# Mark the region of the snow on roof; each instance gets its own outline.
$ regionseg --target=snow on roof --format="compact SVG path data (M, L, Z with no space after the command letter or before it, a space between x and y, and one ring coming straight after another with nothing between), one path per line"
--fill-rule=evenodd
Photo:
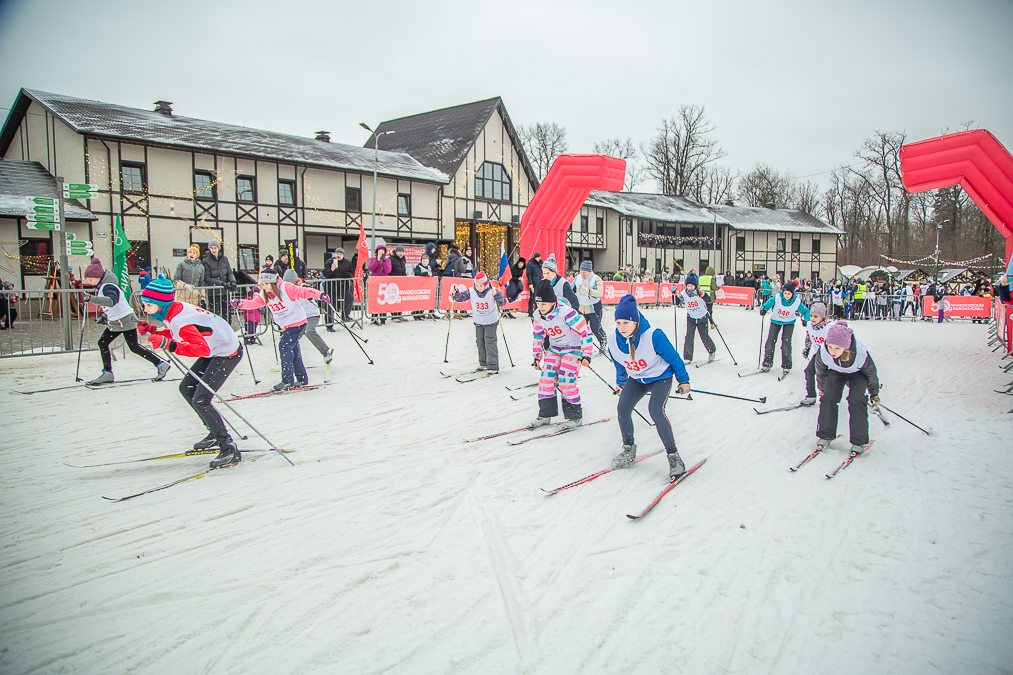
M968 268L948 268L939 270L939 279L941 283L947 283L964 273L969 271Z
M34 100L47 109L78 133L195 150L244 156L337 169L371 173L374 168L374 153L372 149L238 126L155 112L34 90L22 89L20 94ZM449 177L441 171L425 166L410 155L381 149L377 157L378 174L444 184L449 183ZM17 111L28 106L16 105L5 126L10 126Z
M623 215L658 221L712 224L715 220L715 214L704 205L685 197L655 194L624 192L612 192L593 190L586 201L586 205L612 209ZM728 221L718 214L717 224L728 225Z
M23 199L29 196L57 198L59 194L55 178L38 162L6 159L0 159L0 215L23 217L27 214L27 205ZM65 218L72 220L97 220L97 217L85 208L76 200L66 200L64 204Z
M771 230L791 232L803 232L842 235L843 231L826 223L811 215L799 210L773 209L758 207L736 206L715 206L708 207L727 220L733 228L740 230Z

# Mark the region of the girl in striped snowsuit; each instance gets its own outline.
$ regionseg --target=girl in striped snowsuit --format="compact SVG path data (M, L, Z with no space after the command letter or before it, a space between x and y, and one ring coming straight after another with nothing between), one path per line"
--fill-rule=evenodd
M535 427L550 424L552 418L558 414L555 390L557 386L562 396L562 404L565 420L563 427L573 427L581 424L582 412L579 392L576 381L581 364L589 365L592 352L592 332L583 316L571 307L557 303L556 295L549 281L543 279L536 287L533 296L537 308L533 315L533 367L540 372L538 391L539 416L530 426Z

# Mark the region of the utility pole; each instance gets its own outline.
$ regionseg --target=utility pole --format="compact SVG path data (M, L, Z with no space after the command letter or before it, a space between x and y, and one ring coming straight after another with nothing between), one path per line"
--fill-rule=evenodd
M370 255L374 255L375 247L376 202L377 177L378 163L378 142L379 136L396 133L392 130L378 134L365 123L360 123L360 126L372 133L374 140L374 160L373 183L372 211L371 222L371 232L369 245L370 249Z
M67 239L66 232L64 189L64 177L56 177L57 187L57 200L58 208L57 219L58 244L61 287L60 300L64 347L67 352L73 350L72 339L72 330L70 318L70 280L68 272Z

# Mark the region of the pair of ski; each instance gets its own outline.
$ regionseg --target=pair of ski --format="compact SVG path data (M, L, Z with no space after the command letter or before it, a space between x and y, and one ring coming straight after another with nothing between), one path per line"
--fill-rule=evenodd
M507 445L519 445L536 440L560 435L580 428L610 421L611 418L604 418L604 419L583 423L579 426L558 428L532 437L515 441L509 441ZM475 438L467 439L462 439L466 442L477 442L521 432L534 430L540 428L528 425L523 427ZM557 426L566 422L561 422L550 426Z
M311 369L315 368L324 367L325 369L324 381L325 383L329 382L331 366L331 362L328 362L323 365L325 366L316 365L306 366L307 369ZM282 373L281 369L275 369L268 372L272 373Z
M670 483L641 511L635 514L627 514L628 519L635 520L646 515L666 495L687 477L694 472L708 460L706 458L690 468L678 478ZM578 480L550 490L542 489L546 494L556 494L560 492L586 483L617 470L611 467L602 470ZM637 458L632 462L635 464L664 453L663 449Z
M250 399L278 394L283 394L318 389L333 383L325 382L324 383L309 385L281 390L274 390L245 395L237 395L233 394L231 398L222 399L227 402Z
M178 379L168 380L156 380L152 378L135 378L99 385L91 385L87 383L83 383L39 390L23 391L14 390L14 393L28 395L58 391L84 387L92 390L112 388L119 386L144 382L173 381L179 381Z
M860 455L869 450L876 441L867 445L864 452L860 453L852 451L842 464L841 464L829 474L825 474L827 479L831 479L848 466ZM793 472L797 472L802 467L809 463L813 459L823 451L819 447L797 465L789 469ZM834 440L841 438L841 436L837 436Z
M490 371L483 368L455 374L447 374L440 371L441 375L446 378L455 378L456 381L460 383L465 383L487 378L498 373L498 371ZM476 375L473 377L467 377L472 375Z
M766 373L771 372L770 370L764 370L760 369L753 372L745 373L746 374L739 373L737 377L743 378ZM790 369L782 371L782 374L777 377L777 380L780 381L784 380L790 373Z

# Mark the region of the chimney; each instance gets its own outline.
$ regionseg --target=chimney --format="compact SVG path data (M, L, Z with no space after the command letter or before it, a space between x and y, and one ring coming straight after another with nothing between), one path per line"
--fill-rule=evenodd
M155 102L156 107L155 112L162 114L166 116L172 116L171 102L165 101L160 100Z
M324 142L330 142L329 131L318 131L314 133L316 134L315 139L316 140Z
M773 210L775 209L775 204L772 202L768 202L764 204L764 208L770 209Z
M724 205L727 206L731 207L735 205L734 204L733 200L730 199L725 201Z

